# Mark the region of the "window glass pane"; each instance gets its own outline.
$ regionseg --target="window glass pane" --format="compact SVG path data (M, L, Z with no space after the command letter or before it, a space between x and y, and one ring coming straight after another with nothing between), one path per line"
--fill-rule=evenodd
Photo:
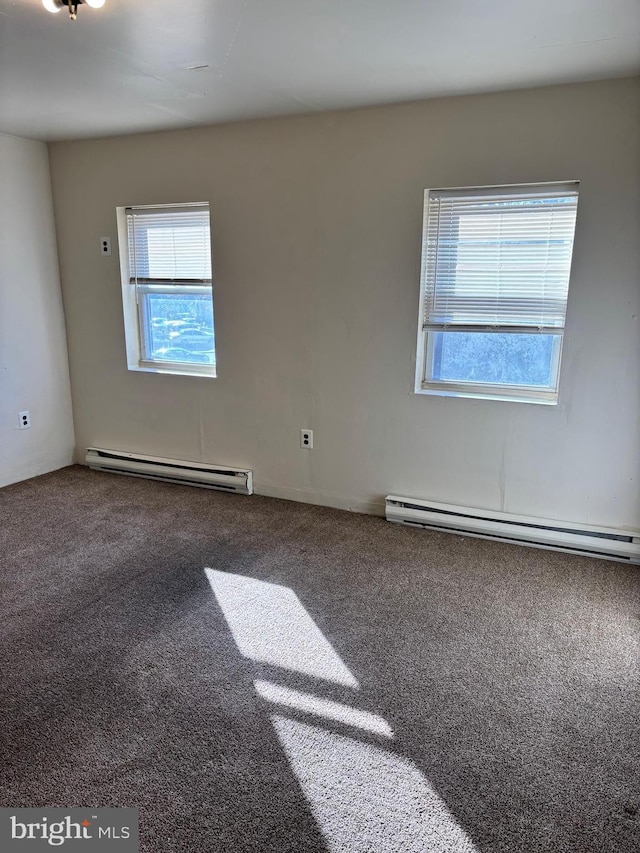
M559 343L560 336L555 335L460 332L438 332L433 334L432 380L450 382L460 381L464 382L512 385L525 385L543 388L555 388L556 361L554 357L554 338Z
M190 364L215 364L215 350L212 297L210 293L198 294L146 293L144 297L148 352L146 357L150 360L178 362Z

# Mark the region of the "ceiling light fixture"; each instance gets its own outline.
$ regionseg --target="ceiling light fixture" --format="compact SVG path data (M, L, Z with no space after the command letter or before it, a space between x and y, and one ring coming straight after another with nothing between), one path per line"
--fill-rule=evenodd
M77 18L78 7L84 3L93 8L100 8L104 6L106 0L42 0L42 4L45 9L51 13L55 14L64 8L68 8L70 19L75 21Z

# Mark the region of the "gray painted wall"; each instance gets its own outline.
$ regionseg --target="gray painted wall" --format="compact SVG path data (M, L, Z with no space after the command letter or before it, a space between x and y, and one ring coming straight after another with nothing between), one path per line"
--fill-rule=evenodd
M639 273L640 81L627 79L154 134L52 144L51 157L79 457L89 445L254 468L257 492L375 512L388 493L606 526L639 528ZM425 187L501 184L580 179L581 191L558 406L418 396L413 394L423 196ZM116 205L209 200L212 210L218 379L192 378L127 372L115 227ZM299 448L299 428L315 429L315 450ZM113 258L99 256L99 236L113 236Z
M43 143L0 134L0 486L28 478L70 464L73 458L74 440L65 331L61 297L47 146ZM18 411L30 410L33 426L27 430L18 429Z

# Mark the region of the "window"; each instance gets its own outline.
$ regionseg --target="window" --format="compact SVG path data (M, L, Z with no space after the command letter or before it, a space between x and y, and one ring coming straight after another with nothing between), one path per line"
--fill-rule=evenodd
M426 192L422 268L420 320L415 392L422 393L556 404L578 195L578 182L570 183L481 188L432 190Z
M162 372L215 376L216 370L211 263L209 208L207 204L191 205L119 208L119 226L121 253L123 297L128 363L129 369Z

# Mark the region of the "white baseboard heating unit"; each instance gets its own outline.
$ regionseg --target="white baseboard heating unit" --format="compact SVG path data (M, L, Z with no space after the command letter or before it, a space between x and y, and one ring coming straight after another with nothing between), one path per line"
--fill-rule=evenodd
M186 485L216 489L250 496L253 492L252 471L248 469L234 469L229 467L142 455L127 452L88 447L85 460L91 469L101 471L148 478Z
M390 495L385 498L385 514L388 521L446 532L556 550L635 564L640 564L640 534L613 529L589 526L585 527L576 524L444 504L428 501Z

